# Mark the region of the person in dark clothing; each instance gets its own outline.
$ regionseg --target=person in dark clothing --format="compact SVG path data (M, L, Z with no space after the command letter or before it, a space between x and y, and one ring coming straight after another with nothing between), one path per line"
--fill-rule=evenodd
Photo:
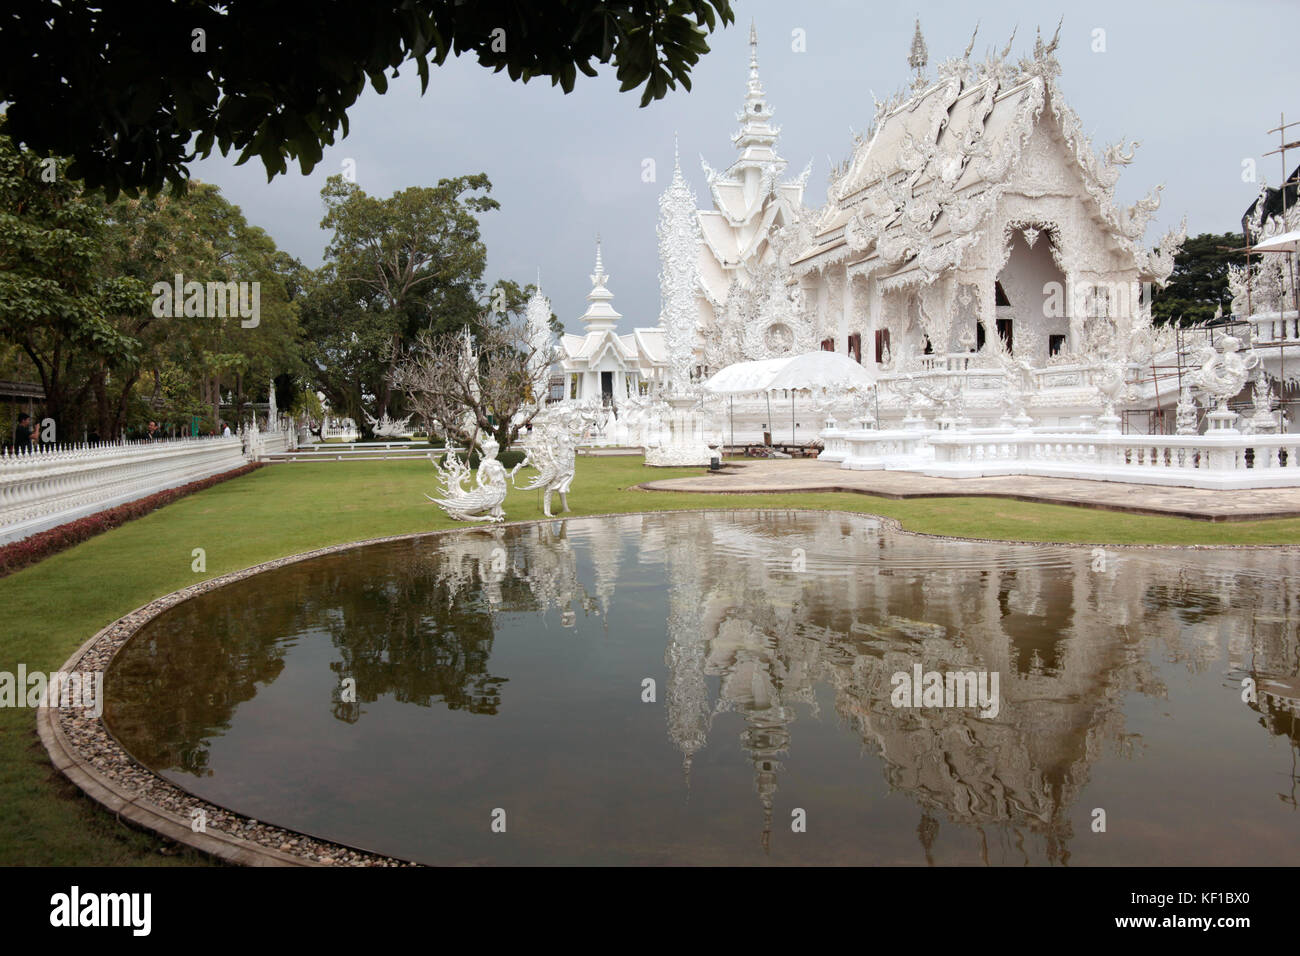
M22 413L18 416L17 425L15 431L15 448L24 449L31 445L33 432L30 414Z

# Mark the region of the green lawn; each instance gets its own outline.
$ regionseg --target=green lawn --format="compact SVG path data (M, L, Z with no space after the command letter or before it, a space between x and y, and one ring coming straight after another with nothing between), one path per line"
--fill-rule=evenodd
M188 497L0 581L0 671L14 672L21 661L30 670L55 671L86 638L114 619L156 597L197 581L274 558L342 542L456 526L422 496L434 490L433 469L422 461L367 462L275 465ZM987 538L1094 543L1293 544L1300 542L1300 519L1219 524L981 498L894 500L850 494L785 494L732 496L640 492L629 487L648 479L699 473L699 469L647 469L635 458L580 458L571 501L574 515L643 510L796 507L867 512L896 518L909 530ZM36 736L33 712L26 709L0 708L0 864L115 865L205 862L189 852L172 856L163 841L129 829L93 805L52 769ZM539 494L512 490L506 506L510 520L541 518ZM206 550L207 574L190 571L195 547Z

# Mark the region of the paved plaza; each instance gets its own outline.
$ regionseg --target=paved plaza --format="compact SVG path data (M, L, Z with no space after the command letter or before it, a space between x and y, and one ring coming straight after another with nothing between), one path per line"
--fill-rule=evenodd
M763 460L728 463L721 473L702 472L699 476L650 481L638 486L646 490L721 493L848 492L899 499L930 497L963 497L984 496L1089 507L1107 510L1215 521L1229 521L1300 516L1300 488L1248 490L1226 493L1210 490L1056 478L1018 476L957 479L930 477L902 471L848 471L833 463L814 460Z

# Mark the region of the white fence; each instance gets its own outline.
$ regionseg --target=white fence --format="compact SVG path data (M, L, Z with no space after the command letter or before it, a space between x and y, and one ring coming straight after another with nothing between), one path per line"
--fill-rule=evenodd
M928 475L948 477L974 477L1000 475L1021 475L1076 478L1217 489L1239 489L1300 486L1300 435L1205 435L1183 436L1060 433L1042 434L1018 432L1006 434L941 433L929 436L928 443L933 450L934 460L914 469Z
M246 461L240 438L231 436L89 446L37 446L21 453L0 455L0 544L18 540L48 528L177 486L241 467Z
M1007 428L938 431L918 429L840 429L836 427L821 431L825 449L819 457L849 470L900 470L938 477L1043 476L1227 490L1300 486L1300 435L1131 435L1074 430L1016 429Z
M339 419L328 418L322 425L321 436L322 441L336 439L347 442L355 441L361 436L355 423L351 418Z

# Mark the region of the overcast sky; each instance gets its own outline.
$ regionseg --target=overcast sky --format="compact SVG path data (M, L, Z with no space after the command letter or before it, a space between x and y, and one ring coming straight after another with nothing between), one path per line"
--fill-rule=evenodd
M604 240L604 261L624 330L656 324L659 305L655 229L658 196L671 177L674 131L678 135L685 174L702 202L706 194L699 156L721 170L737 155L731 143L747 80L749 22L758 26L760 75L782 133L777 148L795 176L810 159L814 167L804 202L816 208L824 202L828 165L849 155L852 132L866 131L874 114L872 91L881 100L910 81L906 60L917 14L929 49L930 67L962 53L978 20L975 58L1003 45L1018 25L1013 56L1031 53L1036 26L1049 38L1062 14L1060 85L1097 149L1124 136L1143 144L1117 186L1118 199L1129 204L1161 182L1167 188L1147 235L1150 242L1186 214L1190 234L1235 230L1259 183L1243 182L1243 160L1254 158L1259 174L1275 185L1282 179L1279 156L1263 157L1279 140L1270 130L1285 110L1300 120L1300 7L1291 0L1068 3L1058 7L1032 2L916 2L906 6L843 0L743 0L734 4L736 24L711 36L711 50L693 70L693 88L639 109L639 92L619 93L611 69L579 82L570 96L542 81L515 83L465 57L432 70L429 91L421 97L415 69L404 69L382 97L368 88L350 114L351 134L331 149L309 177L292 170L268 184L258 159L238 168L220 155L193 165L194 177L216 184L284 249L312 267L319 265L328 234L321 230L320 187L351 158L362 190L380 196L464 173L487 172L502 208L480 217L489 254L486 277L534 281L538 270L555 312L570 331L580 331L597 232ZM644 160L656 161L656 182L643 182ZM806 52L792 50L795 30L803 30ZM1093 49L1104 30L1104 53Z

